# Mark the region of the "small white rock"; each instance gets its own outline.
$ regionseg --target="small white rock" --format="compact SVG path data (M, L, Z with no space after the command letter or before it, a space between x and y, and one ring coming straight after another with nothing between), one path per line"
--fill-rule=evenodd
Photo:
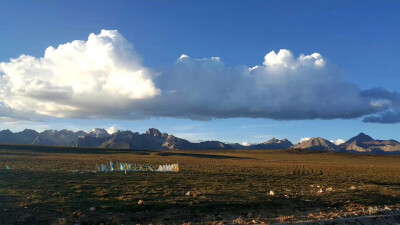
M185 193L185 196L191 196L191 192L189 191Z
M91 212L96 211L96 208L94 207L90 207L90 211L93 211Z
M291 197L287 194L283 195L285 196L285 198L289 199Z
M276 193L272 190L270 190L269 194L270 196L274 196L275 194Z

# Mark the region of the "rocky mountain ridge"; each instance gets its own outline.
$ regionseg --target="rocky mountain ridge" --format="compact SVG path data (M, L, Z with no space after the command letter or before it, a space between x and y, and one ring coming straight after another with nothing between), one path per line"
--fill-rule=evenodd
M293 145L289 140L285 139L280 140L278 139L273 138L270 140L260 144L251 145L247 148L250 150L267 149L273 150L276 149L287 149L292 147Z
M99 128L95 128L88 132L80 131L74 132L66 129L60 130L46 130L40 133L34 130L28 129L14 133L9 130L4 130L0 131L0 143L41 145L52 146L92 147L101 148L112 148L142 150L156 150L160 149L169 150L179 149L184 150L221 150L225 149L256 150L300 149L312 151L344 152L382 154L400 154L400 142L393 140L375 140L366 134L362 133L339 145L333 143L320 137L310 139L293 145L288 139L273 139L259 144L243 145L236 143L226 143L218 141L206 141L195 143L189 141L169 134L160 132L158 129L152 128L141 134L137 132L129 131L120 131L110 134L105 129Z
M394 140L375 140L369 136L363 133L360 133L360 134L350 139L344 143L340 145L339 144L340 149L347 151L359 153L386 153L395 152L400 150L400 144L398 141Z
M320 137L316 137L318 138L312 138L308 140L301 142L291 147L293 149L301 149L317 151L323 151L336 152L340 151L340 148L336 145L330 141L327 140Z

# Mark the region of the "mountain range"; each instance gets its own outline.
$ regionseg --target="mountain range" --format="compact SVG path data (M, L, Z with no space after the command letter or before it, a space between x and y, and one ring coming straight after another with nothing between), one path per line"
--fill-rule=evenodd
M339 145L339 147L343 150L352 152L369 153L387 153L396 152L400 151L400 142L399 142L395 140L375 140L369 136L363 133L360 133L360 134L350 139L344 143Z
M400 154L400 143L395 140L375 140L366 134L361 133L341 144L337 145L327 140L320 137L310 139L293 145L289 140L285 139L280 140L273 138L270 140L262 143L245 146L237 143L226 143L218 141L206 141L195 143L189 141L166 133L161 133L158 129L152 128L141 134L137 132L129 131L120 131L110 134L104 129L100 128L96 128L88 132L80 131L74 132L66 129L60 130L47 130L40 132L29 129L14 133L9 130L4 130L0 131L0 143L17 144L26 144L52 146L89 147L98 148L109 148L122 149L145 150L157 150L161 149L168 150L216 150L229 149L254 150L303 149L301 150L315 151L344 152L359 153L386 154Z
M395 140L376 140L369 136L363 133L361 133L356 136L339 145L336 145L330 141L327 140L320 137L310 139L297 144L291 147L291 149L301 149L308 150L325 151L340 152L361 153L384 154L400 154L400 143Z

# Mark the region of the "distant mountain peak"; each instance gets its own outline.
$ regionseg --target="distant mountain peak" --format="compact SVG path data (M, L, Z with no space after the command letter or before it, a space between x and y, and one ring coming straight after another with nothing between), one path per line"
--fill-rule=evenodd
M146 132L147 135L154 136L161 136L161 133L158 129L154 128L149 128Z
M289 141L286 139L278 140L280 139L273 138L269 140L260 144L257 144L248 146L248 149L261 150L266 150L283 149L287 149L293 146L293 144Z
M91 130L88 134L89 136L101 138L108 137L111 135L107 132L108 131L102 128L95 128Z
M297 144L292 147L293 148L303 149L308 150L327 151L338 151L340 150L339 147L327 140L320 137L315 137L317 138L310 138L310 139Z
M340 146L343 150L359 152L373 152L377 153L382 152L391 152L400 151L400 143L394 140L375 140L368 135L365 135L367 134L361 132L361 133L342 144Z
M31 131L35 131L36 132L35 130L26 128L21 132Z
M11 130L7 129L0 131L2 133L6 133L13 134L13 132Z
M361 132L361 133L345 142L344 144L348 144L354 142L362 143L364 142L373 141L374 139L368 135L364 134L366 133Z
M154 137L158 137L167 138L168 136L168 134L166 133L161 133L158 129L154 128L150 128L146 131L146 135L148 135Z
M271 139L263 143L264 144L277 144L287 142L292 143L286 139L281 139L281 140L274 138Z
M362 132L361 132L355 137L360 137L372 139L370 136Z
M25 129L19 133L24 134L32 134L30 135L35 134L35 136L38 132L34 130L30 129Z

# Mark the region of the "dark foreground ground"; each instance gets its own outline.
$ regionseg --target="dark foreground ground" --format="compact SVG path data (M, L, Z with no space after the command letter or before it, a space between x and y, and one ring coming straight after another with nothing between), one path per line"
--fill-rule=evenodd
M278 151L141 151L80 149L18 146L0 146L0 224L169 224L242 224L251 223L268 224L310 220L317 220L380 214L395 214L400 208L400 156L375 156L329 153L313 153ZM111 160L122 162L151 165L157 168L159 164L179 163L180 173L137 172L125 174L116 172L110 173L93 173L96 164L106 163ZM10 166L10 170L5 169L6 163ZM144 204L139 205L138 200L143 200ZM271 189L276 195L269 195ZM84 173L75 173L75 169Z

